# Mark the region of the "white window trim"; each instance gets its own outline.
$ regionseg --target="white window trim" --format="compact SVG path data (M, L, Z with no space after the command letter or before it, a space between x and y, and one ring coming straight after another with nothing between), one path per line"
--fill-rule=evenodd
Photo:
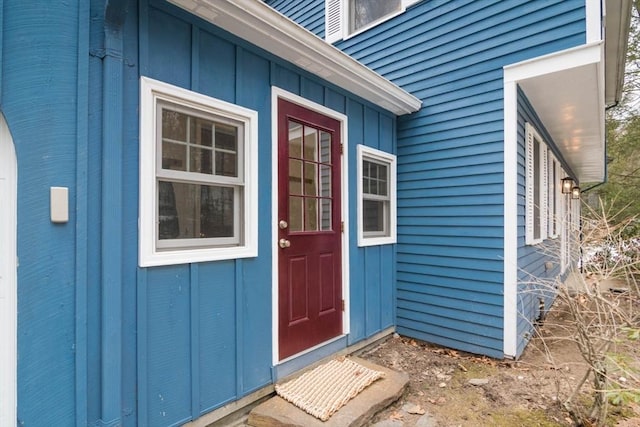
M407 8L422 0L401 0L401 6L398 11L380 18L352 33L349 33L349 18L348 14L349 6L349 0L325 0L325 40L329 43L333 43L340 40L345 40L362 33L405 12Z
M545 142L534 127L529 123L525 123L525 137L526 151L525 155L526 171L526 230L525 243L528 245L534 245L542 242L548 237L548 184L547 169L548 165L547 156L547 146ZM540 179L539 187L540 235L537 239L534 236L534 189L533 182L535 177L533 159L534 144L537 139L540 145L539 173Z
M362 145L357 145L357 217L358 239L358 247L397 243L397 175L396 156L373 148ZM362 162L366 157L374 161L385 163L389 165L389 236L366 236L364 232L364 226L362 218L363 211Z
M257 256L258 204L258 162L257 155L258 141L258 112L172 85L145 77L140 78L140 122L139 233L139 265L143 267L244 258ZM244 175L242 226L243 245L238 246L161 249L156 248L157 234L156 218L157 214L156 182L157 178L156 106L158 100L174 103L244 123L244 158L242 158Z

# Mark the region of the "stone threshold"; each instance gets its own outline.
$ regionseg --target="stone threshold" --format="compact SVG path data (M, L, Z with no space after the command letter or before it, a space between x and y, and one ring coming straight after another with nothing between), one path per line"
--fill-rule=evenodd
M384 372L385 376L381 379L376 381L360 393L339 410L328 420L324 422L310 415L278 396L273 397L255 407L251 412L246 424L253 427L360 427L366 425L376 414L390 405L400 398L408 385L409 379L407 374L395 371L356 357L351 357L354 361L372 369Z

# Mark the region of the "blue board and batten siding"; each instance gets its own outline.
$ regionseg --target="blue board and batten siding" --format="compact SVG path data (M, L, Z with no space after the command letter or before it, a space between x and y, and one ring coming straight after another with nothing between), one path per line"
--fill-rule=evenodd
M272 255L272 145L271 86L278 86L348 116L349 248L350 332L347 343L356 343L394 325L395 245L361 248L356 247L356 144L363 144L395 153L396 117L166 3L129 0L80 2L2 0L2 109L15 142L19 171L18 194L18 418L23 425L178 425L272 383ZM257 258L149 268L138 268L139 78L141 74L259 111L259 254ZM69 187L70 221L65 224L52 224L49 218L49 187Z
M397 328L401 333L459 349L503 358L503 178L504 174L503 159L503 66L585 43L585 5L583 0L526 2L518 1L423 0L408 8L407 12L335 45L424 101L420 112L398 118L398 242L397 265ZM285 14L295 2L272 1ZM311 16L295 18L304 25ZM324 4L323 0L308 0L308 4Z
M138 276L139 385L142 391L139 401L140 424L167 425L188 420L235 400L272 382L271 271L272 246L271 236L271 206L273 193L271 155L271 84L348 115L348 143L351 234L355 236L356 144L363 143L391 152L395 151L395 117L349 96L336 88L328 87L317 79L165 3L152 2L148 10L142 9L140 36L140 74L192 90L258 111L259 201L259 256L253 259L140 269ZM344 250L350 250L350 272L351 330L347 342L354 343L393 325L394 310L387 302L393 298L394 271L391 263L381 262L394 259L395 246L361 249L352 244Z

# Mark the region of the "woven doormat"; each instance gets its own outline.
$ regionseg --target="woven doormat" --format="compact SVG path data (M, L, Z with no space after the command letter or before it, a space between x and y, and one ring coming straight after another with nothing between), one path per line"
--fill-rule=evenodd
M343 406L368 386L378 379L383 377L384 373L370 369L349 359L342 358L334 360L319 366L295 379L283 384L275 385L276 392L284 399L313 416L325 422Z

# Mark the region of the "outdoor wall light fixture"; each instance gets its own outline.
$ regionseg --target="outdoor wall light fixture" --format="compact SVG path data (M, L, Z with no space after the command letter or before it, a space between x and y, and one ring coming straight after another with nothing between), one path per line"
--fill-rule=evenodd
M574 184L573 179L569 177L566 177L562 179L562 193L564 194L568 194L572 193L572 188L573 190Z
M571 190L571 198L574 199L579 199L581 194L580 187L576 186L573 186Z

